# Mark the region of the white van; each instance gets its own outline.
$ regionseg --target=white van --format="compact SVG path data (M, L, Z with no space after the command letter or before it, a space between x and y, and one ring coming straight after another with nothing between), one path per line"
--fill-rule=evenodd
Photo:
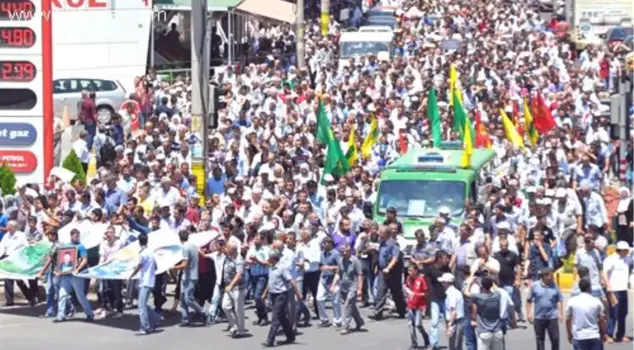
M375 55L378 60L389 60L392 52L392 46L393 32L343 32L340 37L339 44L339 70L348 65L350 59L364 56Z
M368 25L366 26L361 26L358 31L360 33L364 33L368 32L375 33L393 33L393 31L391 27L386 25Z

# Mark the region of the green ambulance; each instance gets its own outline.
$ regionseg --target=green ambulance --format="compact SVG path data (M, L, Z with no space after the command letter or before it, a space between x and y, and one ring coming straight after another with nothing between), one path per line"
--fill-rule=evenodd
M403 225L404 237L407 242L406 247L402 247L407 252L416 244L415 231L422 228L428 237L430 227L439 214L439 210L444 207L448 208L451 212L452 222L458 225L463 222L464 205L467 198L475 202L483 199L477 198L480 188L484 185L485 177L492 169L496 152L486 149L474 149L472 155L471 166L467 168L460 168L460 162L463 152L459 144L447 143L438 148L425 148L413 149L390 164L381 173L377 196L373 209L373 217L376 222L384 222L387 208L394 207L397 212L397 217Z

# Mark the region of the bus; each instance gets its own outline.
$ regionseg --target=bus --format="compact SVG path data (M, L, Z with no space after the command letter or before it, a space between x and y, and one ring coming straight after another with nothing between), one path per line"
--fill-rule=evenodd
M466 199L477 202L480 190L494 165L495 151L486 149L473 149L471 164L469 168L460 168L460 161L464 151L441 146L441 148L421 148L411 150L386 167L381 174L376 201L373 207L373 217L375 221L381 222L385 220L386 209L392 207L396 209L397 215L403 226L404 237L407 241L405 251L409 251L416 244L415 233L418 229L422 229L429 238L429 228L437 217L441 208L446 207L451 213L451 219L453 223L458 224L462 223Z

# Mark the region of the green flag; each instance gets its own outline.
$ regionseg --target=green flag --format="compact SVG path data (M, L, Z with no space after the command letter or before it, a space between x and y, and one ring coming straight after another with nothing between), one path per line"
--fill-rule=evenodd
M330 174L338 176L341 176L350 171L350 169L347 158L345 156L341 148L339 141L335 139L332 131L329 126L328 129L327 152L326 156L323 175Z
M453 121L452 130L458 132L460 136L460 140L464 140L464 133L465 127L464 127L466 120L467 122L467 117L462 105L456 93L454 93L452 97L454 114Z
M315 136L317 140L324 144L328 144L330 136L329 133L331 133L330 127L330 123L328 119L323 101L320 100L318 108L317 119L317 127Z
M437 103L437 99L435 89L432 88L429 93L427 103L427 115L431 128L432 135L433 139L433 147L440 147L442 141L441 130L441 123L439 111Z

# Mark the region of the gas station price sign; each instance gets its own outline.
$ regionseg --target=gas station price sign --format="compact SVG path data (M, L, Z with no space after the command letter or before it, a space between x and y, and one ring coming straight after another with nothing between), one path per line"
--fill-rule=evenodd
M54 153L53 134L54 122L52 92L53 88L52 71L52 29L51 0L0 0L0 164L6 163L16 173L19 183L34 183L43 184L53 164Z

